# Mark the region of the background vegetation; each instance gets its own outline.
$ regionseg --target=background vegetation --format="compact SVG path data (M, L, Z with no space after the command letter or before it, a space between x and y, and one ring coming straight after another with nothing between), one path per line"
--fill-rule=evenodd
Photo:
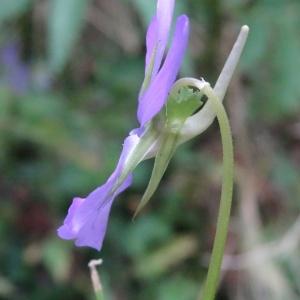
M149 179L152 162L147 160L135 173L134 185L115 203L102 253L84 248L75 248L72 243L59 240L54 232L62 221L72 198L77 195L84 196L106 179L115 166L123 139L129 130L137 125L135 113L137 96L144 72L144 35L156 1L144 0L0 0L0 237L0 299L73 299L93 299L87 264L90 258L104 258L101 274L107 299L194 300L205 275L213 238L220 191L222 161L220 139L216 123L201 136L180 147L157 193L142 215L132 223L131 218ZM234 206L221 286L218 299L243 300L260 299L291 300L300 298L300 258L299 254L300 225L300 82L300 2L296 0L177 0L178 13L186 12L192 19L192 33L182 75L202 76L213 85L242 24L249 24L251 31L249 41L225 101L230 115L235 142L236 173Z

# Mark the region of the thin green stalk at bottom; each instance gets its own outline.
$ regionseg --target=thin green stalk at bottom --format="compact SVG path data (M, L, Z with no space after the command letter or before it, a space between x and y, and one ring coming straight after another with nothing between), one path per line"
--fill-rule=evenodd
M96 300L104 300L104 297L102 291L97 293L96 294Z
M220 276L221 267L228 230L232 202L233 184L233 178L234 160L232 136L228 117L223 105L214 93L210 86L206 86L203 91L207 96L217 117L220 129L223 149L223 176L222 189L219 213L218 216L216 233L210 263L206 280L203 291L199 297L199 300L214 300L216 293Z

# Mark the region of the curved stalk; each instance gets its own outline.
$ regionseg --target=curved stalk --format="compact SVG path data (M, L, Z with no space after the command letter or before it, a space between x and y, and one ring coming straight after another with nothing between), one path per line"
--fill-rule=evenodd
M211 259L203 292L199 297L199 300L214 300L217 290L221 267L228 230L232 200L233 186L233 178L234 160L232 136L228 117L223 105L213 90L208 83L203 81L192 78L184 78L177 81L175 88L180 88L180 86L188 86L195 87L205 94L208 98L207 102L200 112L203 116L203 118L211 118L211 114L216 115L220 128L223 152L223 176L221 197L220 206L217 223L217 227L214 242Z
M223 177L221 197L219 212L218 216L216 233L212 253L211 259L205 284L201 299L204 300L214 300L218 285L220 275L221 267L228 231L232 201L233 185L233 176L234 162L233 145L231 131L229 121L224 107L210 86L206 86L202 91L206 94L217 117L220 129L223 149Z

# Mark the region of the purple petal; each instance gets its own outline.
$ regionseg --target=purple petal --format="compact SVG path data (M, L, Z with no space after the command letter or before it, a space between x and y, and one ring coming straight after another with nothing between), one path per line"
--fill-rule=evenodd
M63 224L58 230L58 235L63 239L76 239L75 244L78 246L88 246L100 250L105 236L109 216L111 207L114 200L118 195L131 185L132 177L130 173L121 186L112 194L112 190L122 171L125 162L128 156L139 140L137 135L132 134L125 139L123 148L117 167L105 184L99 187L91 193L85 198L74 198Z
M157 42L157 37L158 25L157 16L154 16L148 28L146 36L146 49L147 47L146 54L146 58L145 73L147 72L147 68L148 68L155 50L155 49Z
M119 176L122 170L124 163L125 165L126 160L137 144L139 143L140 139L135 130L132 130L127 138L124 140L122 152L120 156L118 164L115 171L116 172L115 177Z
M112 195L108 196L112 186L109 182L100 187L93 192L85 199L79 198L75 198L69 209L68 214L63 225L58 230L58 235L63 239L75 239L76 246L88 246L100 250L104 239L111 207L114 199L132 183L132 176L129 176L118 190Z
M104 205L100 210L93 210L91 214L82 227L78 233L75 243L76 246L80 247L84 246L88 246L93 248L99 251L102 247L102 246L106 231L109 217L111 208L113 201L110 201Z
M76 212L79 208L85 199L77 197L75 198L74 198L72 203L70 207L69 208L67 216L64 221L64 225L59 228L58 231L58 235L62 238L67 240L76 238L76 234L80 225L75 223L74 216Z
M20 49L17 43L11 43L7 44L2 50L1 48L0 57L1 62L5 67L6 72L5 76L10 86L13 90L19 94L23 93L27 90L29 86L30 74L28 67L22 62L20 54Z
M4 64L8 66L15 65L17 65L19 62L19 51L18 47L16 43L9 43L2 49L1 50L1 59Z
M173 37L172 44L168 53L165 61L161 69L157 75L150 84L148 89L145 92L139 99L138 115L138 119L142 128L145 124L149 121L160 111L166 101L171 87L176 79L178 73L180 68L187 45L188 41L189 33L189 20L187 16L183 15L177 19L175 32Z
M160 68L164 53L167 45L170 28L172 21L173 14L174 8L174 0L158 0L157 5L157 9L156 16L152 20L148 28L146 39L146 45L147 49L146 56L146 65L145 72L149 71L148 68L153 59L153 68L151 74L151 79L155 76Z

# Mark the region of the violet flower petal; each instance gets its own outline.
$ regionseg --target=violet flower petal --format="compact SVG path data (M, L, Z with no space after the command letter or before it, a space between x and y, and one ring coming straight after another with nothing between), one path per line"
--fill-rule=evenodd
M105 190L107 186L102 189L104 190L98 190L93 196L94 199L85 207L82 207L82 210L78 210L78 217L85 221L83 225L80 229L77 234L75 245L78 246L88 246L100 250L102 246L103 240L105 236L107 226L111 208L113 202L116 197L131 185L133 176L129 175L122 185L109 199L105 199L105 202L102 206L102 203L98 203L101 206L95 207L92 202L98 202L97 199L101 199L109 191ZM89 208L89 211L86 210ZM85 212L89 212L88 214ZM85 219L82 218L85 217Z
M132 134L125 139L123 148L117 167L105 184L99 187L91 193L85 198L74 198L63 224L57 231L59 236L63 239L76 239L75 245L80 246L88 246L99 250L101 249L106 230L111 207L113 202L118 195L131 185L132 180L132 176L130 173L121 186L113 193L111 193L116 182L121 173L127 158L138 142L140 138L136 135Z
M4 48L1 49L0 54L0 59L1 63L5 66L5 71L4 76L12 90L18 94L22 94L29 88L30 78L30 74L28 66L21 60L20 49L17 43L12 42L7 44Z
M148 89L145 92L139 99L138 113L137 113L141 128L156 115L161 109L165 103L170 89L176 78L180 68L186 48L188 43L189 31L189 20L186 15L182 15L177 19L175 32L173 37L172 44L168 53L165 61L161 69L153 80L150 84Z
M152 20L148 28L146 39L147 52L146 53L146 68L145 72L147 72L149 66L154 58L153 67L151 76L152 80L157 73L160 67L167 44L168 40L169 33L172 21L173 14L175 1L173 0L158 0L157 5L157 9L156 16Z
M148 28L146 36L146 51L145 70L145 76L147 72L147 71L155 53L156 43L157 45L157 39L158 23L157 16L154 16ZM157 55L156 58L157 60Z
M85 199L77 197L75 198L74 198L72 203L68 210L68 213L64 221L64 224L57 230L59 237L60 237L67 240L76 238L76 234L78 231L79 226L80 228L80 224L77 225L73 222L74 216L76 212L81 205Z

